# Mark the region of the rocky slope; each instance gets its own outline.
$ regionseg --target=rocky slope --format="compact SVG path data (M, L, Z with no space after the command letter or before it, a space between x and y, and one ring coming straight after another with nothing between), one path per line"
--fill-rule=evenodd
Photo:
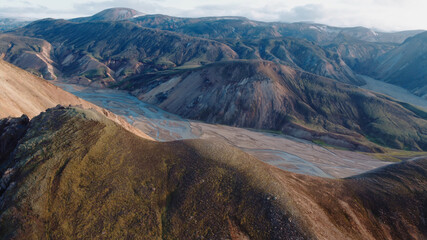
M70 105L76 105L95 110L105 115L112 120L118 123L130 131L140 136L149 139L153 139L139 130L132 127L123 119L110 112L95 105L79 98L57 87L43 79L37 77L30 73L2 60L0 60L0 118L13 117L18 117L24 114L31 118L39 114L47 109L55 106L59 104L67 106Z
M51 44L46 41L41 39L4 34L0 34L0 54L1 58L38 76L48 80L53 80L57 78L58 70L54 67L55 63L51 54L53 49Z
M377 239L422 239L427 236L425 219L427 196L427 163L425 159L393 165L368 174L341 180L324 179L289 173L262 163L250 156L223 143L196 140L162 143L144 140L133 135L95 111L71 108L67 109L52 109L32 119L14 152L0 167L2 173L0 197L0 238L5 239L51 238L58 239L70 238L113 239L123 238L142 239Z
M408 104L404 104L380 95L288 67L267 61L233 61L213 64L201 68L144 75L126 80L119 87L131 91L142 100L159 106L166 110L188 118L243 127L278 130L301 138L321 140L334 145L365 151L379 151L367 142L366 138L382 145L403 149L427 149L427 138L426 134L427 124L426 113Z
M398 47L377 58L377 65L373 66L371 75L375 78L390 83L398 85L407 89L416 95L423 96L427 95L427 71L425 66L427 66L427 32L424 32L408 39Z

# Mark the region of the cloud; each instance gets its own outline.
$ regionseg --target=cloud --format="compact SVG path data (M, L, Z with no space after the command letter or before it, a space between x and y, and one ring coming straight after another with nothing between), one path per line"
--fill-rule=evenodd
M316 21L323 18L325 14L325 10L323 6L319 4L306 4L308 5L299 6L295 7L288 11L282 11L279 16L279 20L282 21L289 22L310 21Z
M279 4L269 5L264 5L263 7L257 8L250 6L243 6L235 4L226 4L222 5L204 5L188 10L175 12L180 16L188 16L192 17L209 16L244 16L254 20L271 21L297 22L302 21L315 21L323 18L325 14L325 10L323 6L319 4L310 4L294 7L289 9L284 6Z
M65 18L69 15L73 15L72 12L68 11L55 10L51 9L41 6L27 6L23 7L0 7L0 17L5 18L28 19L38 19L45 18L53 16L64 16L59 18Z
M111 0L109 1L93 2L78 3L73 6L76 11L79 10L81 14L91 15L108 8L119 7L123 7L132 8L136 10L141 11L145 13L159 13L163 12L168 9L157 3L162 1L155 2L151 1L126 0Z

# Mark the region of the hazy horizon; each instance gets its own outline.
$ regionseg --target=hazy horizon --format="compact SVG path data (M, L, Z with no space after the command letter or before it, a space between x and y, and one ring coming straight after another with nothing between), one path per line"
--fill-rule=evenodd
M123 1L115 0L94 0L89 2L81 0L72 0L65 2L59 2L51 0L36 0L30 1L20 0L12 2L0 1L0 17L21 18L39 19L48 17L69 19L69 18L89 16L108 8L121 7L131 8L147 14L162 14L181 17L233 16L246 17L253 20L270 22L274 21L289 22L311 22L340 27L355 27L360 26L385 31L394 31L427 29L427 15L423 15L423 10L427 8L427 3L419 0L410 0L403 2L396 0L362 0L355 3L349 0L328 0L318 3L314 0L290 1L286 2L275 0L265 3L254 0L243 1L239 0L198 1L192 0L175 1L169 0L154 1L150 0L127 0Z

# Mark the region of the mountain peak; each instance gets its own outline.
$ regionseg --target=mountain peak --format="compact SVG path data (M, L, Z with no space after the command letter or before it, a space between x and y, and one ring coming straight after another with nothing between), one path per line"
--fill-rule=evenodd
M109 8L97 13L92 16L88 17L78 18L73 19L70 21L77 22L98 21L117 21L126 20L135 17L145 15L145 14L136 10L129 8Z
M129 8L110 8L102 11L92 16L92 18L95 18L100 20L104 20L115 21L124 20L137 16L144 15L144 14L136 10Z

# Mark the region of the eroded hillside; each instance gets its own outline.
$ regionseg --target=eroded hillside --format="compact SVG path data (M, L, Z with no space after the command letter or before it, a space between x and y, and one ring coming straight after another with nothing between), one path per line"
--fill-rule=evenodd
M188 118L243 127L278 130L301 138L324 141L330 144L362 151L381 151L377 147L365 139L367 139L385 146L396 148L415 150L426 149L427 138L425 134L427 123L424 112L408 104L404 104L382 95L367 91L285 66L265 61L235 61L212 64L201 68L144 75L124 81L120 87L130 91L144 101L158 105L166 110Z

